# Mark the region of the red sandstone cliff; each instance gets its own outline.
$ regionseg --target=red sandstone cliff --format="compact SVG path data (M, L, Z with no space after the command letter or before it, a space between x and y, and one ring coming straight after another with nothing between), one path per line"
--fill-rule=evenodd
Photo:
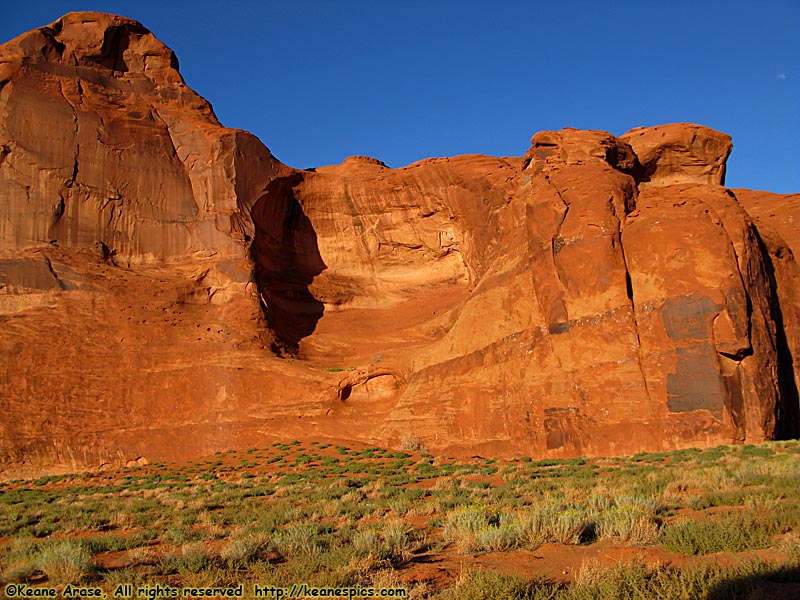
M0 46L0 469L10 472L124 462L141 455L151 458L185 457L285 436L328 436L395 445L412 436L433 451L561 456L619 453L798 436L797 369L800 274L795 258L797 197L722 188L730 137L698 125L678 124L636 129L618 138L604 132L569 130L536 133L524 158L469 156L427 160L396 170L365 156L308 172L285 167L252 135L220 126L207 102L184 85L173 53L136 21L97 13L75 13Z

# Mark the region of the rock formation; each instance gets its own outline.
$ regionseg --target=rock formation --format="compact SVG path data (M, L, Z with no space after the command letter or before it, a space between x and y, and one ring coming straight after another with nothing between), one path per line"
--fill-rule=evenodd
M698 125L677 124L635 129L618 138L604 132L567 129L536 134L524 158L473 155L423 161L395 170L369 157L351 157L340 165L300 171L281 164L256 137L220 126L209 104L184 84L174 54L138 22L99 13L74 13L0 46L0 406L0 475L194 456L228 447L256 445L291 436L355 439L397 447L422 444L434 452L566 457L757 441L798 435L799 270L795 258L800 197L723 188L730 137Z

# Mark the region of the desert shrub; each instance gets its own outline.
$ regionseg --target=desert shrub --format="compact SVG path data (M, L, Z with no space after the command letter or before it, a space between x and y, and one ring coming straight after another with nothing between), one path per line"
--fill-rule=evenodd
M530 549L534 549L549 541L551 537L552 524L557 517L558 513L558 507L552 504L545 504L534 507L523 515L520 524L520 537L522 545Z
M472 504L452 510L446 517L443 532L444 541L455 543L461 552L487 551L499 551L511 549L519 545L522 533L522 527L517 517L507 513L499 513L492 509L483 505Z
M197 588L220 587L235 586L240 582L236 574L229 569L211 565L200 570L182 573L182 585L191 588Z
M388 506L392 512L398 515L402 516L408 513L411 507L408 501L404 498L398 498L389 501Z
M713 490L708 492L692 503L692 509L701 510L712 507L740 506L744 504L746 498L749 494L748 490L739 489L721 491Z
M202 543L197 542L182 545L179 551L164 554L159 561L158 566L162 574L168 574L177 572L183 575L190 573L196 573L208 567L212 564L211 555L205 546Z
M239 538L231 541L223 547L220 553L220 558L225 562L227 566L234 568L244 568L254 561L265 558L269 550L270 542L269 537L264 534L256 534Z
M399 518L394 518L388 520L380 530L374 528L362 529L353 532L350 538L350 547L354 555L359 558L369 557L376 562L386 561L395 565L401 564L409 560L413 551L413 540L411 528Z
M0 583L18 583L30 581L38 572L36 564L32 561L16 561L1 571Z
M612 567L604 567L597 565L585 565L578 574L575 584L558 597L567 600L630 600L642 598L668 598L672 600L694 600L705 597L715 580L712 573L705 570L680 570L656 566L652 567L638 561L616 565Z
M611 508L613 503L612 499L605 495L600 494L596 494L589 497L587 501L588 508L593 512L600 513Z
M413 547L413 541L411 535L411 528L401 519L396 518L388 520L382 530L381 535L390 559L392 563L397 564L403 563L407 561L411 558Z
M276 534L273 541L276 550L283 556L310 555L312 556L320 553L322 549L317 531L313 526L305 524L293 524Z
M587 510L577 507L567 507L559 512L553 524L550 541L553 541L564 544L578 544L592 536L594 525L591 514Z
M467 553L479 550L480 546L477 539L477 532L497 522L497 516L483 506L472 504L452 510L446 517L442 535L445 542L455 543L461 552Z
M449 493L439 498L439 507L442 512L449 512L460 507L464 507L473 504L476 500L473 495L472 491L460 488L451 487Z
M110 534L108 535L94 536L82 539L82 542L92 554L103 552L123 550L142 545L142 539L140 535L128 536L127 537L116 534Z
M38 546L36 542L32 539L27 537L22 537L11 540L0 546L0 565L2 577L0 581L5 582L22 582L30 580L38 570L35 557Z
M521 527L518 520L510 515L506 514L501 514L497 524L488 526L481 529L476 532L476 536L478 545L482 550L492 552L509 550L515 547L519 544L521 533Z
M586 508L574 505L565 505L552 501L532 506L522 514L519 520L519 537L523 546L534 549L544 543L578 544L594 538L595 520L593 511Z
M385 548L380 532L374 529L364 529L355 532L351 538L352 549L356 555L361 557L368 556L372 556L379 559L384 558Z
M131 548L126 555L127 567L133 567L151 564L156 561L156 554L154 550L143 545L142 547Z
M145 576L141 569L130 567L120 569L110 570L102 574L104 585L113 592L118 585L125 584L132 584L136 589L145 583Z
M712 520L700 520L686 519L677 521L664 528L659 539L660 543L668 550L689 555L701 555L722 552L737 552L752 549L767 548L771 543L769 529L750 516L734 513L728 513Z
M598 537L625 541L635 544L653 544L658 537L658 525L656 519L656 504L654 500L638 496L620 496L615 498L613 504L600 512L597 521L596 533Z
M749 444L739 447L739 455L743 457L754 458L766 458L774 456L775 451L766 444L758 445Z
M530 580L514 575L506 575L491 571L474 570L466 572L461 575L453 588L444 591L433 597L442 600L543 600L555 598L556 587L537 579Z
M782 580L783 576L772 563L752 560L735 562L728 566L723 566L713 563L700 563L679 568L662 565L646 565L640 561L636 561L605 567L596 562L585 564L578 573L573 585L563 587L551 597L560 600L643 600L647 599L692 600L751 600L757 598L767 597L760 588L765 581ZM787 574L796 573L798 563L792 560L787 567Z
M781 500L776 494L767 492L761 492L759 493L752 493L746 496L743 503L748 510L763 515L770 514L774 514L779 511L781 504Z
M94 565L90 551L84 545L72 540L59 540L43 546L39 548L35 555L35 566L46 574L50 583L54 584L78 582L93 569Z

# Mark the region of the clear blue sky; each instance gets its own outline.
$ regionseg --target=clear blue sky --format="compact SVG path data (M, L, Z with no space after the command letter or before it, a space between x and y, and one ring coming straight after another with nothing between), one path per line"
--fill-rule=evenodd
M339 163L348 155L365 153L396 168L425 157L463 154L522 155L533 132L570 126L606 130L618 135L636 126L682 121L701 123L732 135L735 147L729 163L728 186L800 193L800 0L731 1L511 1L494 3L471 1L300 0L235 2L199 1L0 0L0 37L3 42L33 27L48 24L70 10L94 10L118 13L139 20L177 53L186 82L210 101L223 124L255 132L282 162L301 168Z

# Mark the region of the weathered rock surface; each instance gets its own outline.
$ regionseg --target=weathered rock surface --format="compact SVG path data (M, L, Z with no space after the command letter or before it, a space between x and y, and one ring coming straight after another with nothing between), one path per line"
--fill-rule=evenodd
M396 446L423 444L431 451L558 456L622 453L798 436L799 271L795 258L800 197L722 188L730 137L698 125L682 124L636 129L618 138L605 132L569 130L536 133L526 156L498 158L476 155L431 159L393 170L374 158L352 156L339 165L303 171L284 166L252 135L220 126L208 103L185 86L172 53L138 22L100 13L75 13L0 46L0 431L0 475L192 456L292 435L355 439Z
M257 193L281 167L260 142L251 134L221 127L208 103L185 85L178 71L176 56L140 24L124 18L96 13L71 13L51 25L23 35L5 44L0 52L0 162L0 251L19 250L50 239L79 248L100 242L115 251L118 259L126 262L218 254L242 256L242 242L253 233L248 211L258 199Z
M641 167L636 176L641 189L652 185L660 186L679 183L724 184L726 161L732 149L732 145L730 136L699 125L686 123L678 123L659 126L635 128L619 138L631 145L639 160Z

